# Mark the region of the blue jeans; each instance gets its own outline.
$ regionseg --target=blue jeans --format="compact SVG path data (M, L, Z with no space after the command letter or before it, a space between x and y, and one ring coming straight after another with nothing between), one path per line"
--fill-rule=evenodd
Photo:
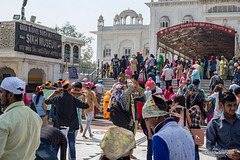
M165 82L166 81L162 80L162 88L165 88Z
M74 129L73 131L69 131L67 136L69 145L69 152L71 159L72 160L76 160L76 155L75 146L76 136L76 132Z
M113 69L114 75L114 79L117 79L118 75L118 67L114 67Z
M57 155L58 151L57 150L59 149L55 149L51 146L53 145L46 144L46 143L41 141L40 145L36 152L36 159L34 160L58 160Z
M82 109L81 108L77 108L78 118L80 127L81 125L82 127Z
M86 124L83 134L84 136L88 130L89 134L91 134L91 130L90 125L92 121L94 112L92 111L89 112L85 114L86 120Z

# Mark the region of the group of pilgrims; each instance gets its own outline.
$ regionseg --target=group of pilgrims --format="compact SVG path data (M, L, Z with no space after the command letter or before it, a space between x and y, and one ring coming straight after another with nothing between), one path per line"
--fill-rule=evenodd
M36 152L36 159L43 159L48 156L52 159L57 158L59 146L61 149L60 159L65 160L67 144L69 148L69 159L76 160L76 152L75 147L78 130L82 133L82 138L88 139L94 136L91 130L91 123L96 113L103 112L103 118L112 121L113 125L106 132L100 144L102 151L101 160L110 160L117 159L124 160L137 159L137 155L134 155L134 148L136 148L136 143L135 138L137 130L141 130L147 137L147 160L157 160L161 159L180 160L196 160L200 158L198 147L204 145L204 136L206 136L206 146L210 153L216 155L218 159L239 159L240 141L239 133L240 119L239 115L240 111L238 105L240 101L240 58L234 58L229 61L223 56L221 58L212 56L210 60L206 56L203 60L195 58L190 61L185 61L179 57L171 62L160 54L158 62L152 54L144 59L142 53L138 52L137 55L132 55L130 62L124 57L120 60L115 56L111 61L111 65L104 64L102 73L117 80L110 90L105 92L102 79L95 84L86 78L72 83L68 80L59 79L54 86L50 81L46 81L43 85L36 87L36 90L31 99L27 97L26 89L23 95L23 103L34 111L42 119L41 139L39 137L40 145ZM23 84L20 79L13 77L13 80L10 78L5 78L1 85L1 93L5 90L11 92L14 87L19 81ZM209 87L212 91L211 95L206 95L205 91L201 88L201 83L202 79L211 79ZM9 115L8 110L9 102L3 103L1 109L3 113L0 117L0 121L3 116ZM175 93L171 82L176 78L178 87ZM228 89L224 85L224 80L229 80L233 83ZM46 149L46 145L55 149L53 155L48 152L49 148ZM83 128L82 118L86 119L85 128ZM103 106L99 106L103 95ZM203 124L207 126L207 129L202 128ZM11 84L12 80L17 82ZM48 126L53 124L53 128ZM113 71L113 75L109 74ZM7 86L11 86L9 90Z

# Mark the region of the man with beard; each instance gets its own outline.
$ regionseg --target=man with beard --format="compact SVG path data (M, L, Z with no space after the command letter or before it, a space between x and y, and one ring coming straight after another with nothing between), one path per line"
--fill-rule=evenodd
M24 104L22 100L25 92L25 82L16 77L8 77L3 80L0 88L0 92L1 104L4 106L8 106L4 112L0 117L0 159L9 160L17 159L33 160L35 159L35 153L40 143L40 133L42 122L41 118L37 114Z

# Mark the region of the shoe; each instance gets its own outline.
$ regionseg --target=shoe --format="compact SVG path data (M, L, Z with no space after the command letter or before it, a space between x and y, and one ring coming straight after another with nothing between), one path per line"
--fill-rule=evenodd
M95 135L91 134L88 136L92 137Z

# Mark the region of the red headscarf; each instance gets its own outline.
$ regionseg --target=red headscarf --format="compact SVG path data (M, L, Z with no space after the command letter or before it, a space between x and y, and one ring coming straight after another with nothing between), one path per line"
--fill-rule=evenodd
M213 56L211 56L210 63L212 63L212 60L215 60L215 57Z
M173 93L169 92L171 91L169 90L174 88L171 86L169 86L168 90L165 95L165 99L167 100L170 99L173 94L174 96L174 91Z

